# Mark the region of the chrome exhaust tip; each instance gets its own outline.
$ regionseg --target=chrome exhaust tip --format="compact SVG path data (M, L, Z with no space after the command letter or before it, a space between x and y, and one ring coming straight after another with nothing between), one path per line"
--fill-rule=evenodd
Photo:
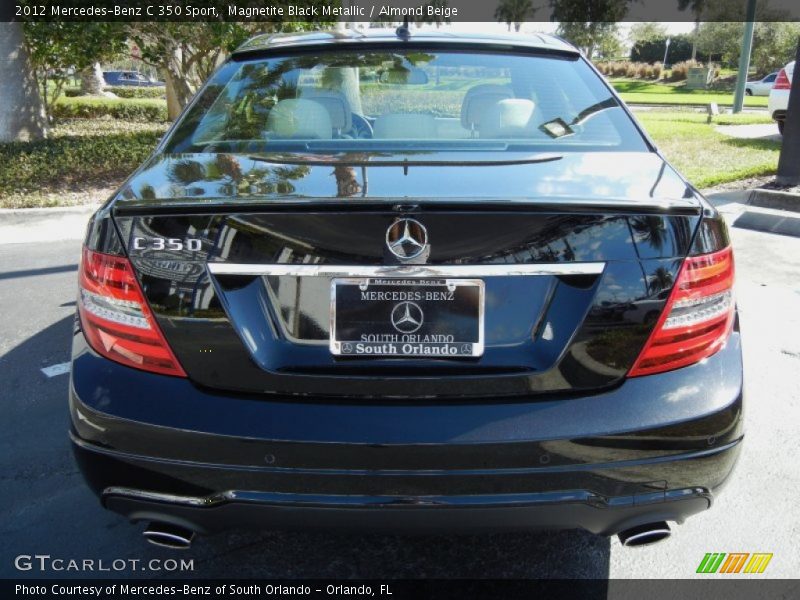
M179 549L184 550L190 548L195 535L193 531L179 526L167 523L151 522L144 531L143 535L148 542L157 546L173 549Z
M665 522L655 522L642 525L625 530L618 534L618 539L623 546L630 547L646 545L658 542L667 539L672 534L669 525Z

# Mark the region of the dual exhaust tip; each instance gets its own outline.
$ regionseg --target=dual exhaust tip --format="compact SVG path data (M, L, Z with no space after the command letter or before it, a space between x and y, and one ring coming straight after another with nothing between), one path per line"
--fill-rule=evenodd
M171 549L185 550L190 548L194 538L195 534L192 530L179 526L167 523L159 522L151 522L144 531L143 535L147 541L154 545Z
M623 546L629 547L642 546L658 542L666 539L670 537L671 533L670 526L664 521L644 524L623 531L618 534L618 539Z
M171 549L189 549L192 544L195 534L192 530L179 526L167 523L150 522L143 533L147 541L154 545ZM628 547L643 546L667 539L672 534L669 525L663 521L640 525L623 531L618 534L619 541L624 546Z

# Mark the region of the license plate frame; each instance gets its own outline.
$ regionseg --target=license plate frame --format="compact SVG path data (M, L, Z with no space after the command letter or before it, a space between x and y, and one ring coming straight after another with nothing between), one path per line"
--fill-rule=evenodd
M483 279L424 278L345 277L331 279L329 350L334 356L365 358L442 358L451 359L478 358L484 354L485 284ZM383 320L375 321L386 333L364 331L362 335L385 338L380 340L338 339L337 332L341 329L347 330L341 335L352 335L353 324L339 329L337 314L337 299L348 300L341 292L340 286L357 286L360 292L388 290L400 292L398 299L380 299L376 301L384 305L374 309L379 311ZM451 319L460 319L462 328L470 329L469 339L456 339L456 333L443 333L441 321L433 325L429 323L425 331L418 333L425 326L424 319L426 310L435 316L439 313L445 313ZM445 293L453 292L451 309L459 303L457 311L448 311L430 303L442 301L444 297L429 298L424 293L431 292ZM404 332L394 323L404 321L403 328L413 327L415 319L422 321L416 330ZM470 308L475 314L465 316L461 313ZM410 292L420 292L423 297L409 296ZM436 340L443 336L442 341L422 341L432 337ZM469 305L474 300L478 306L462 306L465 302ZM422 319L418 319L417 308L422 314ZM364 299L363 294L359 302L373 301ZM396 339L390 340L389 335L397 335ZM407 304L416 304L416 308ZM388 316L382 316L388 310Z

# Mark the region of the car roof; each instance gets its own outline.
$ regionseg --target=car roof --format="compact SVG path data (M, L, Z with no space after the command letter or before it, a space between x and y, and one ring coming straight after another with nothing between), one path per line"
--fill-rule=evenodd
M440 29L417 29L412 25L408 36L400 37L396 28L332 31L334 30L291 33L263 34L255 36L244 43L234 52L233 56L279 49L300 49L308 47L333 46L356 46L396 42L399 46L408 42L417 42L435 44L472 45L477 46L537 49L578 54L579 52L575 47L556 36L545 34L507 34L447 31Z

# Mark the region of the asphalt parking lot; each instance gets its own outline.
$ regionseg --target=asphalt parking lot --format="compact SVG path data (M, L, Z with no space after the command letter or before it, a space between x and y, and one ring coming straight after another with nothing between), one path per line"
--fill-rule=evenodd
M737 265L737 293L742 325L748 399L745 447L734 477L712 509L673 529L671 539L646 548L625 549L612 540L577 531L471 536L350 536L321 533L272 533L244 531L204 538L178 557L194 560L193 577L334 578L472 577L501 578L691 578L705 552L769 552L775 554L763 577L795 578L800 556L798 547L800 470L797 465L797 438L800 419L800 238L733 228ZM16 571L13 558L22 554L43 554L66 559L141 559L175 557L175 553L148 545L141 537L142 525L133 525L102 509L86 487L74 465L67 438L67 374L41 370L67 362L75 301L79 240L0 245L0 401L3 406L0 501L2 505L0 577L88 577L104 573ZM126 570L111 576L160 576L164 573Z

